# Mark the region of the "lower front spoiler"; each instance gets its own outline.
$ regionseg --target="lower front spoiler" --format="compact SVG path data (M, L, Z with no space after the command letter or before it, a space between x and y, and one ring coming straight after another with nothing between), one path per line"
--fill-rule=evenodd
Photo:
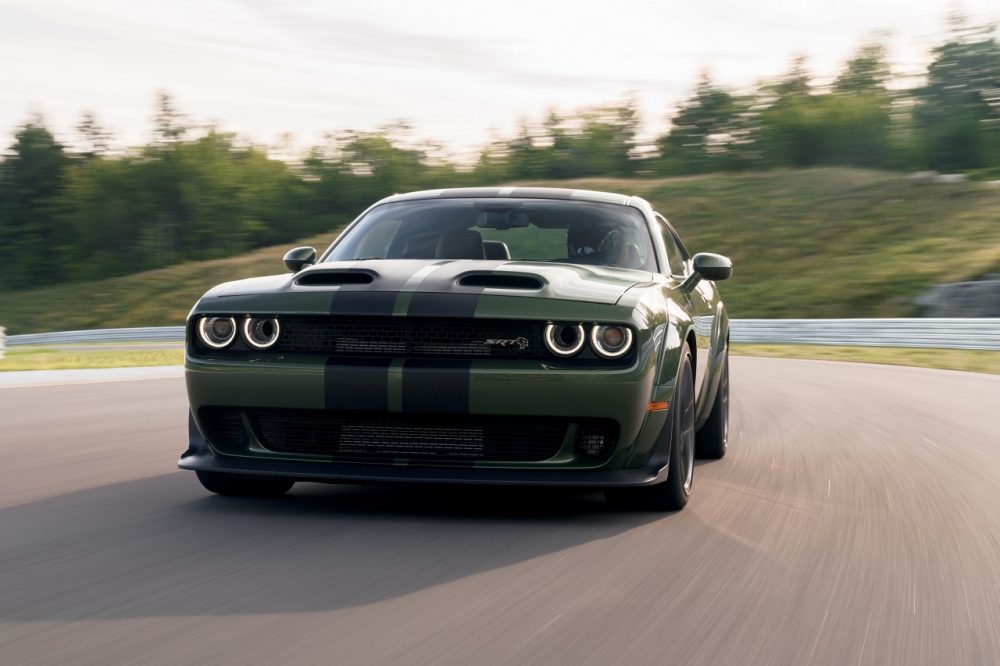
M357 483L401 483L506 485L519 486L599 487L645 486L656 484L666 480L668 469L665 460L652 460L648 467L605 471L569 470L536 470L463 467L431 467L380 465L356 463L325 463L271 460L261 460L215 455L210 452L184 455L177 464L181 469L289 478L298 481Z

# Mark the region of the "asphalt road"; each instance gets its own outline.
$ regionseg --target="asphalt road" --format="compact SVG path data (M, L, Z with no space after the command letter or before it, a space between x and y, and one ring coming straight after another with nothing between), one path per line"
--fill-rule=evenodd
M593 493L298 485L286 499L270 501L228 499L205 494L192 474L174 470L186 430L183 382L176 377L0 389L0 664L271 663L981 664L1000 664L1000 377L943 371L805 361L742 358L733 360L733 433L729 457L696 468L694 499L684 512L662 515L609 511Z

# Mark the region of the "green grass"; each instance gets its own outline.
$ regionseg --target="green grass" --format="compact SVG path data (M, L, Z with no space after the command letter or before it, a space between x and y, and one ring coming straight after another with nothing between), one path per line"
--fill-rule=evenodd
M980 183L939 184L908 180L904 175L885 172L827 168L734 175L714 175L655 181L589 180L572 182L570 186L628 190L651 201L673 223L692 252L715 251L734 259L734 278L720 286L732 318L891 317L919 314L912 300L932 284L957 281L1000 270L1000 188Z
M32 348L7 350L6 355L0 362L0 372L7 371L133 367L175 365L183 365L183 351L179 349L149 350L107 350L67 351L55 349Z
M909 348L865 347L804 345L733 344L731 349L734 356L752 356L842 361L923 367L1000 374L1000 351Z
M1000 188L981 183L939 184L908 180L902 173L826 168L792 171L713 175L665 179L590 179L544 183L531 183L630 192L648 199L675 224L691 251L714 251L734 258L735 277L721 286L731 317L868 317L917 315L913 299L929 286L1000 271ZM333 232L227 259L187 263L119 278L0 294L0 322L10 334L69 329L180 324L201 293L219 282L282 272L281 257L290 246L305 244L323 248L337 235Z
M126 276L83 283L73 283L5 294L0 294L0 325L6 326L8 334L116 327L181 325L192 306L207 289L222 282L283 272L282 255L294 245L309 245L324 249L336 237L336 232L329 233L280 246L262 248L244 255L206 261L185 263Z

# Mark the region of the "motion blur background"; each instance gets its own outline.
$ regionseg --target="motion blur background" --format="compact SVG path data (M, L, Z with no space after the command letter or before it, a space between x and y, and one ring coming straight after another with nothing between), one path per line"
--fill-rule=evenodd
M424 0L0 0L0 322L9 348L0 367L0 664L655 663L712 664L1000 664L1000 319L967 320L965 330L938 316L999 316L1000 232L1000 53L998 0L627 0ZM382 196L412 189L512 183L612 190L644 196L671 219L691 250L729 254L737 272L719 287L733 320L731 443L725 460L698 462L692 504L671 515L609 510L598 493L500 489L379 488L299 483L283 501L210 497L174 464L187 439L182 322L203 291L222 281L282 272L281 255L295 244L324 248L357 213ZM802 356L943 367L977 372L748 357ZM768 339L737 339L748 318L765 318ZM900 348L900 333L925 331L926 348ZM864 348L828 345L838 331L861 336ZM832 324L825 317L917 317L912 319ZM970 339L973 325L983 327L979 348L943 349ZM937 297L949 282L980 297ZM807 336L793 330L792 317L817 318Z
M9 138L0 166L0 320L10 334L77 328L177 325L204 289L222 280L281 271L277 245L325 244L364 207L385 195L413 189L507 183L556 184L631 192L648 198L673 221L693 249L731 254L740 277L723 290L734 317L912 316L924 313L921 299L937 284L988 277L1000 268L1000 45L992 24L1000 15L995 2L786 2L626 3L322 2L94 2L0 1L0 130Z

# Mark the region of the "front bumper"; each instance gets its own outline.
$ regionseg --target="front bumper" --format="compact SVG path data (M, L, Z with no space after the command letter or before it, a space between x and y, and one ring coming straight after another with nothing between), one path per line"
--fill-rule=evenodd
M188 451L179 461L180 469L253 475L286 477L300 481L359 483L389 483L462 484L585 487L648 486L664 481L667 473L666 460L650 460L644 468L608 470L547 470L512 468L501 469L469 467L459 468L408 467L387 465L370 465L354 463L323 463L299 461L251 459L216 455L210 452L195 453Z
M190 445L178 463L182 469L280 476L312 481L458 483L571 486L631 486L653 484L665 479L666 450L657 444L667 416L665 411L648 411L650 401L669 401L673 386L656 386L654 344L641 347L633 365L625 369L558 369L537 362L484 360L457 364L437 361L390 360L374 364L333 362L323 357L260 356L251 360L187 355L186 376L190 405ZM472 460L438 465L422 460L345 461L321 456L277 451L261 443L247 416L256 410L309 410L317 414L355 412L378 418L378 414L432 413L444 417L481 416L485 418L558 417L571 420L598 419L612 420L618 425L617 444L611 454L598 460L570 454L570 442L551 458L527 461ZM250 443L243 451L216 445L206 433L214 432L201 418L207 408L241 409Z

